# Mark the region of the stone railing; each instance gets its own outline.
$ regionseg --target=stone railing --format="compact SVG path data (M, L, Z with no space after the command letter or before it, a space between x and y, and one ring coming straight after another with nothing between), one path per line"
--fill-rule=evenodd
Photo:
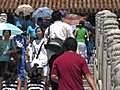
M119 68L120 70L120 44L119 46L120 42L120 31L118 27L117 16L113 13L107 10L103 10L105 11L98 12L96 15L96 62L98 66L98 83L100 87L98 88L101 90L120 90L120 82L119 84L120 73Z

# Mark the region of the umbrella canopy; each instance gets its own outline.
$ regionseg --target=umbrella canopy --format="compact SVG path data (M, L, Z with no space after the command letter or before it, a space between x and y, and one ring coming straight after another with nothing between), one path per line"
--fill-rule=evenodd
M38 17L40 17L44 19L47 17L51 17L51 15L53 11L53 10L47 7L40 7L42 8L37 8L39 9L35 10L35 13L34 11L32 16L35 18L36 18L36 21Z
M80 16L76 14L70 14L68 15L64 17L63 16L63 21L71 25L79 24L79 21L85 17Z
M11 30L11 35L17 35L23 33L23 31L16 26L12 24L8 23L0 23L0 36L2 36L3 30Z
M28 4L22 4L24 5L19 5L15 11L15 12L18 16L20 12L23 12L24 14L24 16L31 15L29 14L35 10Z

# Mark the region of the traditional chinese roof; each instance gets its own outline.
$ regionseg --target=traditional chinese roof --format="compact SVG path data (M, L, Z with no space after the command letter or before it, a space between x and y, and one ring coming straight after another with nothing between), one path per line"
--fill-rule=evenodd
M108 9L115 12L119 12L120 10L120 0L0 0L0 11L4 12L4 11L8 12L10 9L10 11L14 11L19 5L25 4L29 4L35 9L39 7L41 7L45 6L50 8L54 10L57 9L64 9L68 10L73 13L91 12L96 12L100 10L107 9Z

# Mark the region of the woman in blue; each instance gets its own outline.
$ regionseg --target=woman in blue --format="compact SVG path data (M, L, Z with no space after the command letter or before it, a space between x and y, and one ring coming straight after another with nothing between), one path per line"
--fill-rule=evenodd
M38 26L35 22L35 20L36 19L32 18L31 19L32 24L31 25L27 27L27 33L29 34L30 38L31 39L32 39L36 38L36 34L35 31Z
M10 30L3 30L3 37L4 39L0 41L0 72L2 72L2 70L4 70L5 67L6 65L6 62L8 62L10 60L9 51L11 47L11 40L10 41L11 31ZM1 74L1 73L0 73Z

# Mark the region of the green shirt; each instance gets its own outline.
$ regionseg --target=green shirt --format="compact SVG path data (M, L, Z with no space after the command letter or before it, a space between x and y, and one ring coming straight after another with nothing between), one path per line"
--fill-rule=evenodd
M10 56L6 53L9 51L11 45L11 41L9 40L1 40L0 43L0 61L9 61L10 60Z
M76 38L77 42L84 42L85 44L85 35L87 34L87 30L86 29L82 27L83 28L79 28L75 29L77 30L77 37Z

